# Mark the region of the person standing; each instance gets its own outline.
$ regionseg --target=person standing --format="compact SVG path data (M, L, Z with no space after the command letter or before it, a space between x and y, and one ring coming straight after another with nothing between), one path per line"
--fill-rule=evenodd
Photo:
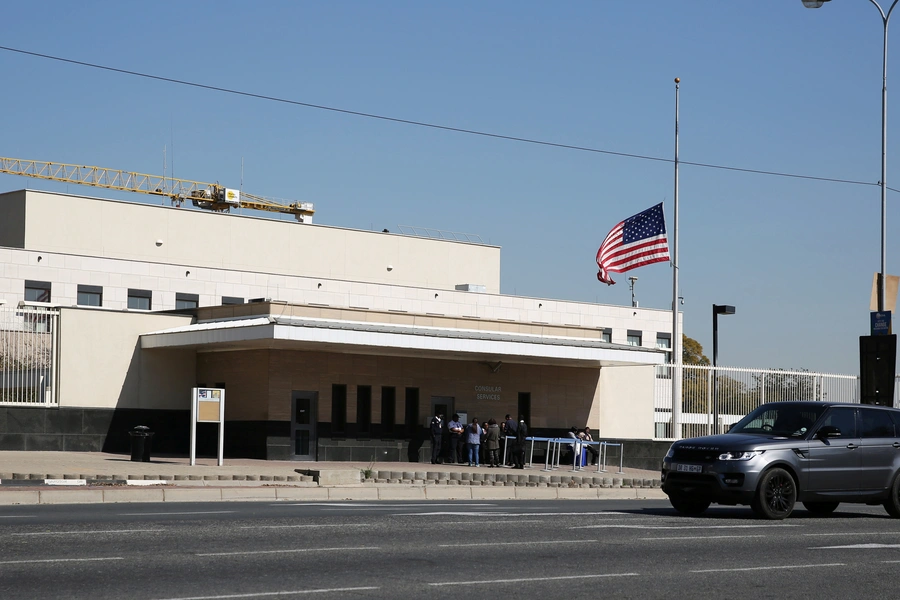
M486 436L486 444L488 455L487 457L488 467L499 467L500 465L499 451L500 445L500 427L492 417L488 422L488 426Z
M515 464L514 468L519 469L524 469L525 457L525 449L527 441L528 432L528 428L524 420L524 416L520 415L516 431L516 438L514 448L514 454Z
M468 453L468 466L473 466L473 462L476 467L480 466L479 457L481 442L481 436L483 432L477 418L473 417L472 422L466 429L466 438Z
M514 464L512 449L514 448L514 440L507 439L507 437L516 437L517 423L509 414L506 414L504 424L503 433L506 462L507 466L513 466Z
M465 426L460 420L459 414L454 413L451 420L448 424L448 429L450 433L450 444L448 461L454 463L459 463L463 462L463 437Z
M443 415L438 413L431 419L430 429L432 446L431 459L431 464L440 464L441 460L440 456L442 444L443 428Z

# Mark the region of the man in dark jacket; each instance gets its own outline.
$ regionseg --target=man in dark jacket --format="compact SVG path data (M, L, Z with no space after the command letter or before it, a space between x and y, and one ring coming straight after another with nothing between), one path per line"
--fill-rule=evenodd
M528 428L524 420L524 416L520 415L518 424L516 430L516 438L513 452L514 456L515 464L514 468L519 469L524 469L526 440L528 433Z
M511 440L506 439L507 436L516 437L517 423L508 413L501 428L501 433L503 440L503 445L505 452L507 466L514 466L514 459L513 457L515 442Z
M442 462L440 456L442 443L443 429L443 415L439 413L432 418L430 425L430 429L432 445L431 464L439 464Z

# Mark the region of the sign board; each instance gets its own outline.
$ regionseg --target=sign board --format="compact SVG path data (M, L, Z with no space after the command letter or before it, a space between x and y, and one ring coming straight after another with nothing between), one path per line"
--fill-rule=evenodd
M884 285L884 303L883 310L892 311L896 309L896 304L898 293L898 286L900 286L900 276L886 275ZM879 273L875 273L873 277L870 305L870 311L878 311L877 298L877 285Z
M192 390L191 413L190 449L190 466L196 465L196 426L198 422L218 423L218 466L223 466L224 442L224 412L225 390L220 388L194 388Z
M240 190L226 188L225 190L224 201L228 204L236 206L240 206Z
M892 331L891 322L891 311L876 312L878 311L870 313L870 335L874 336L883 335L891 335Z

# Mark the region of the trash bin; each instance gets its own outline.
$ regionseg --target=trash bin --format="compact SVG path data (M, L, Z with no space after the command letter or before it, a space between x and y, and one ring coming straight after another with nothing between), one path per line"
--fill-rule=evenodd
M131 440L131 462L150 462L150 453L152 436L155 434L146 426L137 426L129 432Z

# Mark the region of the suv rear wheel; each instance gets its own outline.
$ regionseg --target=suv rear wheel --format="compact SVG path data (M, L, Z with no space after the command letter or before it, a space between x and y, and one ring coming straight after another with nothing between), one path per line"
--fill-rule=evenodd
M697 516L705 512L712 502L693 499L688 499L670 495L669 500L675 510L685 515L692 516Z
M897 518L900 518L900 472L895 477L891 486L888 499L882 504L890 516Z
M790 515L796 502L797 494L796 485L790 473L780 468L773 468L765 473L762 477L751 505L754 512L760 517L772 520L781 520Z

